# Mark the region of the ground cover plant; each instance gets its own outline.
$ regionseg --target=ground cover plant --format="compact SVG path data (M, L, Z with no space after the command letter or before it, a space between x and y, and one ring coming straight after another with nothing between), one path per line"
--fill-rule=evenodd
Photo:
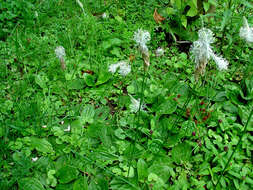
M167 189L171 190L192 189L196 190L219 189L236 189L245 190L253 188L252 146L253 116L253 5L250 1L228 0L221 1L209 0L151 0L147 1L133 0L120 1L112 0L21 0L6 0L0 3L0 104L0 190L70 190L129 190L133 189L156 190Z

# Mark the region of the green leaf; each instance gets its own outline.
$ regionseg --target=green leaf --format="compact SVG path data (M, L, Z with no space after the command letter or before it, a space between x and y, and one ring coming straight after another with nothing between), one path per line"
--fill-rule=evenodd
M77 178L79 173L77 169L73 167L69 166L64 166L58 170L56 174L56 175L59 179L59 182L63 184L68 183Z
M140 158L137 163L137 167L138 179L140 182L144 182L145 179L148 175L148 170L146 162L141 158Z
M114 39L110 39L108 40L103 42L102 44L102 48L105 50L109 49L110 48L113 46L119 46L122 42L123 41L117 38L112 38Z
M253 77L250 78L252 79L245 79L245 84L247 88L247 94L246 94L248 99L253 99Z
M195 16L198 14L197 1L198 0L190 0L188 3L188 4L190 7L190 8L187 13L186 16L194 17Z
M225 101L227 102L224 102L223 107L224 110L231 113L238 113L238 109L234 104L229 101Z
M231 10L229 9L228 9L224 11L223 14L223 18L221 24L221 30L220 28L221 32L227 24L229 22L230 22L232 14Z
M148 180L149 182L154 181L156 182L157 181L159 177L154 173L150 173L148 176Z
M95 75L93 75L85 73L84 76L84 80L86 84L86 85L91 87L95 86L95 82L96 78Z
M106 176L101 175L100 173L97 177L97 182L99 187L103 190L109 190L109 186L108 182L105 177Z
M83 129L83 126L81 121L79 120L81 119L76 119L78 120L74 120L71 124L71 132L74 134L81 134Z
M31 137L30 140L31 138L31 143L32 147L33 147L38 151L45 153L53 153L54 151L52 145L45 139L40 139L36 137Z
M117 47L114 47L110 52L111 54L116 56L120 58L121 56L121 49Z
M35 82L43 89L47 89L47 87L46 83L49 79L44 75L36 75L35 78Z
M210 7L210 3L208 2L203 2L203 6L206 13L208 11Z
M103 121L106 120L110 113L110 108L106 106L101 106L103 107L99 107L99 108L95 110L95 120Z
M247 7L253 9L253 4L251 3L249 2L251 1L243 0L239 2L241 3Z
M238 112L240 117L243 124L244 125L246 125L246 123L248 119L250 112L252 108L249 106L248 108L245 106L239 106L239 112ZM248 129L246 130L251 131L253 128L253 116L252 116L248 124Z
M75 80L71 80L67 82L68 89L72 89L79 90L83 88L84 88L85 84L85 81L82 79L73 79Z
M126 138L126 136L124 132L121 128L119 128L114 131L115 136L119 138L119 139L123 139L122 140Z
M177 106L177 102L172 99L169 99L167 100L161 104L156 108L158 114L171 114L176 111Z
M89 123L93 123L94 118L95 114L95 110L93 106L89 104L85 106L82 112L81 117L81 122L84 123L88 122Z
M175 14L175 9L171 8L173 7L168 7L166 10L166 11L168 15L171 15Z
M18 181L19 187L20 190L45 190L45 189L39 180L35 178L31 178L30 177L26 178L23 178Z
M186 16L182 15L181 18L181 23L186 29L187 27L187 20Z
M73 184L71 183L69 184L58 184L55 189L56 190L72 190L73 188Z
M111 74L106 71L101 71L99 74L98 79L96 83L96 85L104 84L105 83L111 78Z
M191 121L192 120L188 120L184 122L183 121L182 128L182 133L183 133L187 136L191 136L192 135L192 131L193 133L196 129L196 127L195 122Z
M183 0L171 0L171 4L176 7L176 8L180 10L181 8L182 3L180 2Z
M83 176L83 177L78 179L74 182L73 189L74 190L88 190L88 186L87 177Z
M148 174L153 173L160 177L165 183L169 179L171 175L175 175L173 173L173 171L170 164L166 162L165 163L161 162L157 163L156 163L152 165L152 166L148 168L148 173L150 173ZM148 177L150 177L149 175Z
M173 148L171 154L172 152L172 159L178 164L180 164L182 160L184 162L189 160L191 155L191 146L189 144L185 143L180 143L182 144L179 144Z
M139 188L137 188L137 186L129 181L124 179L124 181L122 178L122 180L118 178L114 178L111 182L110 184L110 188L113 190L139 190Z

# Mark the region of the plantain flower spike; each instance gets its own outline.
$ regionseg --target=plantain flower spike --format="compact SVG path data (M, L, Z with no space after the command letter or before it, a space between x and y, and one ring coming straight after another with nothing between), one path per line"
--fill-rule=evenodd
M109 72L113 73L114 74L117 70L119 67L119 71L118 71L120 75L124 76L128 75L131 71L131 66L125 61L121 61L115 64L110 65L109 68Z
M241 38L245 40L245 41L249 43L253 43L253 27L250 27L246 18L244 16L243 19L244 25L240 28L240 32L239 34Z
M56 57L60 60L61 64L61 67L64 71L66 67L65 62L65 56L66 56L64 47L60 46L59 46L57 47L56 47L55 51Z
M228 69L228 65L229 65L228 61L223 58L218 56L214 54L213 53L212 57L215 62L217 66L220 71L223 70L227 70Z
M151 40L150 33L148 31L140 29L138 29L134 34L134 38L133 38L134 40L137 44L141 53L142 53L142 56L146 66L149 67L150 63L149 55L149 51L147 46L146 43Z
M192 45L190 50L192 55L194 59L195 65L195 77L197 81L200 75L203 76L205 73L206 66L210 59L212 58L215 62L219 70L225 70L228 68L228 64L229 64L226 60L221 57L217 56L213 51L212 48L212 44L213 44L215 40L213 32L209 29L205 28L203 28L198 31L198 37L199 37L197 41L193 42L193 45Z

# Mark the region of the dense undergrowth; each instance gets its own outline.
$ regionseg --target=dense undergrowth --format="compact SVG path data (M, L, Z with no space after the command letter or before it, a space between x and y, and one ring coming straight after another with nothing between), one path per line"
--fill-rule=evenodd
M240 37L240 29L243 25L243 17L247 18L250 26L253 26L252 3L245 1L197 1L171 1L150 0L146 1L131 0L121 1L65 0L23 1L6 0L0 3L0 77L1 81L0 86L0 190L37 190L52 189L59 190L106 189L119 190L142 189L195 189L236 189L245 190L253 188L252 147L253 118L251 117L253 104L253 46ZM196 77L196 68L191 52L192 42L198 40L198 31L203 27L211 29L217 39L213 44L213 51L222 56L229 62L228 68L220 71L213 60L209 60L204 74ZM150 41L143 45L149 50L145 51L136 45L134 37L139 28L150 32ZM121 75L121 66L126 63L132 72ZM61 45L64 49L63 57L55 55L55 49ZM118 70L112 72L112 65L121 61ZM216 7L210 12L210 7Z

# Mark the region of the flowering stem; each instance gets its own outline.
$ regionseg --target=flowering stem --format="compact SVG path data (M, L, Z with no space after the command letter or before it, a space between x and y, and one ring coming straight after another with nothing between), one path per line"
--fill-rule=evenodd
M225 171L233 157L233 156L240 144L242 140L242 138L246 132L247 130L247 128L253 114L253 108L252 108L247 121L245 127L244 125L244 129L236 146L233 152L229 158L223 170L222 171L221 175L220 175L216 184L215 185L215 190L216 190L216 188L219 183L221 178L224 174Z
M141 89L141 97L139 106L137 114L138 114L137 119L136 133L135 134L134 141L131 145L130 150L131 150L130 157L128 165L129 165L128 170L128 175L127 175L129 178L129 174L131 165L130 165L133 159L133 155L135 148L135 146L134 146L137 139L137 133L139 126L140 116L140 112L144 99L144 90L146 78L146 73L148 69L145 65L144 63L143 76L143 77ZM135 117L134 120L135 122L136 115L135 113Z

